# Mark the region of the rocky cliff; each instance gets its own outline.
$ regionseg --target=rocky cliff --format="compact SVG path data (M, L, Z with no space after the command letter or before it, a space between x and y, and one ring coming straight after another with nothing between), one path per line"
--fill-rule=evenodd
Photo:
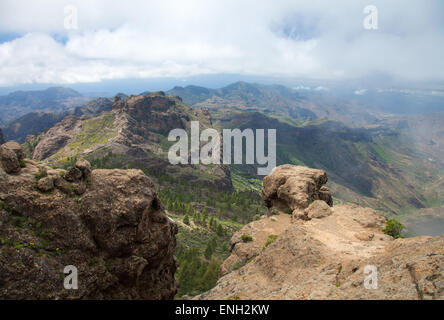
M290 214L276 210L274 215L250 223L233 236L231 243L232 254L222 265L220 273L223 277L219 280L215 288L197 297L199 299L439 299L444 297L444 235L437 237L418 237L395 240L381 231L387 219L381 214L373 209L344 204L331 207L329 191L322 186L328 181L325 172L297 166L284 165L275 169L272 174L264 179L263 196L266 205L270 207L277 206Z
M9 299L172 299L178 289L174 276L176 269L175 252L177 227L167 216L151 180L140 170L91 170L88 162L82 159L66 170L54 169L46 164L24 158L22 148L16 143L10 142L0 146L0 297ZM78 271L78 290L68 290L64 288L65 266L75 266Z

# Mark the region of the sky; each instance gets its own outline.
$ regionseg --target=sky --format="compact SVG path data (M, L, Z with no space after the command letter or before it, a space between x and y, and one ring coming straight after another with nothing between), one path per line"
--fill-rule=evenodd
M88 83L104 83L117 80L209 77L213 79L219 75L238 75L242 77L267 77L283 79L317 79L351 81L366 79L394 79L398 81L444 81L444 2L440 0L395 0L373 1L368 0L306 1L293 0L253 1L247 0L199 1L195 0L165 1L128 0L124 1L104 0L65 1L61 0L0 0L0 87L54 83L64 85ZM363 9L371 4L377 8L378 28L369 30L364 28L363 22L367 15Z

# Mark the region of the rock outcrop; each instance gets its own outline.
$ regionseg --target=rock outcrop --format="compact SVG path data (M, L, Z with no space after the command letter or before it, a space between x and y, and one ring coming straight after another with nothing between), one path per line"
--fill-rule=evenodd
M277 168L263 183L263 196L266 203L296 210L306 218L296 219L288 214L281 212L271 217L264 217L247 225L234 235L231 241L231 255L223 264L220 271L221 276L215 288L195 298L197 299L392 299L442 299L444 295L444 235L437 237L420 237L395 240L381 231L387 220L382 214L372 209L349 204L344 204L331 207L319 199L308 205L308 199L320 198L318 191L327 180L324 172L303 167L283 166Z
M0 146L0 165L6 173L16 173L20 172L22 162L24 158L24 154L22 149L20 145L16 142L10 141Z
M328 180L326 172L322 170L308 168L303 166L287 165L282 165L274 169L270 175L264 178L263 182L262 197L267 208L275 207L283 211L291 210L294 216L298 216L302 214L305 209L315 200L324 200L330 207L334 204L329 189L324 185Z
M45 164L26 159L19 172L10 174L5 170L4 161L0 169L0 297L8 299L172 299L178 290L174 275L176 268L175 252L177 227L167 216L150 179L140 170L91 170L88 162L80 160L68 170L54 169ZM64 288L65 266L76 266L78 273L78 290L68 290ZM3 145L2 150L12 150L7 146Z

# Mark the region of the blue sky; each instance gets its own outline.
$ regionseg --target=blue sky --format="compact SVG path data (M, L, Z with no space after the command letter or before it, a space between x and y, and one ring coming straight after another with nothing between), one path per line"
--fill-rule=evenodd
M59 0L1 0L0 5L0 87L46 84L76 85L136 80L173 79L172 83L187 79L214 79L219 75L239 75L239 77L280 79L284 82L293 79L305 79L313 81L350 81L387 78L403 82L444 81L444 3L438 0L410 1L391 0L387 1L348 0L328 1L277 0L271 1L227 1L154 1L128 0L124 2L112 0L69 1ZM369 3L378 7L378 30L365 30L362 23L365 17L363 10ZM64 10L66 5L73 5L77 12L78 29L68 31L63 24L68 15Z

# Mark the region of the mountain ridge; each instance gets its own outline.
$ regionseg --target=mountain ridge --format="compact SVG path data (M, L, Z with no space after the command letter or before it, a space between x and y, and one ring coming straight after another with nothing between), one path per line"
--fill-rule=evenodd
M24 91L16 91L0 97L0 125L5 125L9 122L18 118L30 112L40 111L61 112L72 109L89 101L90 98L85 97L78 92L72 89L63 87L50 87L44 90Z

